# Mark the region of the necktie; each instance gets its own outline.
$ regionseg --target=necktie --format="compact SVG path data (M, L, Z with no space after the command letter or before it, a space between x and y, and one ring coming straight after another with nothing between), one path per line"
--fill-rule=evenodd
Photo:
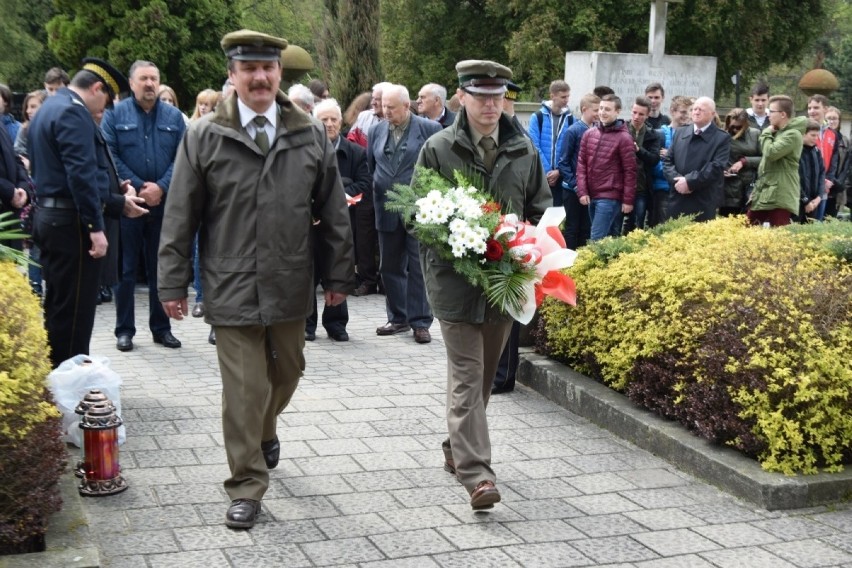
M696 135L694 136L701 137L702 135L702 131L701 129L697 129L694 134Z
M484 149L484 161L486 169L490 174L492 170L497 156L497 149L495 141L489 136L481 138L479 145Z
M268 153L269 149L269 139L265 127L267 120L265 116L259 115L254 117L253 121L255 125L256 132L254 140L264 155Z

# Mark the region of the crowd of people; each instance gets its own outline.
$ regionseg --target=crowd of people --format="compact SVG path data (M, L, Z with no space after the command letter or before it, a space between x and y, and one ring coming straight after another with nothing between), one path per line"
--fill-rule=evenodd
M43 87L24 98L22 125L10 113L12 93L0 84L0 196L3 211L23 212L32 225L30 281L34 292L42 296L53 365L89 350L96 304L115 300L117 350L127 352L135 349L135 290L143 271L149 299L148 325L154 344L179 349L170 320L202 316L210 326L208 341L216 346L223 386L223 433L231 474L224 484L231 501L225 523L232 528L253 527L280 451L276 419L290 401L305 367L304 348L321 323L332 342L349 341L347 297L384 293L387 319L375 329L378 336L409 334L417 344L430 343L433 319L438 320L447 355L447 437L443 444L444 466L468 491L472 509L487 509L499 502L485 411L491 395L513 390L521 327L493 307L436 252L420 244L399 214L386 210L388 192L427 167L452 180L455 172L474 172L503 208L534 224L551 205L565 208L564 236L569 249L687 215L699 221L743 213L755 224L773 226L835 218L845 202L849 164L848 140L840 133L840 112L821 94L809 98L806 116L796 118L792 100L758 83L751 92L749 109L735 108L720 117L711 97L673 96L666 116L664 85L652 82L643 93L616 93L605 85L583 95L572 111L570 85L561 79L550 83L549 95L524 128L513 110L521 90L509 68L494 61L467 60L457 63L458 86L450 99L446 86L423 84L413 102L406 86L382 81L343 108L321 80L282 86L281 56L286 40L243 29L221 39L229 76L222 88L199 91L190 117L181 111L175 90L162 83L156 63L138 59L125 75L103 59L87 58L73 78L59 68L47 71ZM323 289L324 308L319 316L316 287ZM190 310L188 287L194 287L194 306Z

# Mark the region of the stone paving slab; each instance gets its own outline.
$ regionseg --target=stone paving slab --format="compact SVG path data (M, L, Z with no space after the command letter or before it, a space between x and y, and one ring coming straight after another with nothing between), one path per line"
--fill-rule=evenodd
M774 512L725 493L520 385L515 392L493 397L488 411L492 426L493 462L504 500L490 512L473 513L464 489L442 469L441 441L444 436L445 349L436 324L432 344L417 345L410 334L376 337L375 328L386 321L382 295L349 299L351 342L335 344L321 332L306 348L307 369L290 406L280 419L278 433L282 441L282 461L274 471L258 524L249 531L229 531L223 523L228 501L221 484L228 468L221 437L219 380L215 348L207 343L208 326L195 317L173 324L173 332L184 344L175 351L152 344L149 333L140 331L130 353L114 350L114 305L99 306L91 353L106 356L123 379L122 400L129 437L119 456L130 490L118 495L81 501L103 567L187 567L459 567L558 566L803 568L813 566L852 567L852 505L845 503ZM144 330L147 296L141 287L137 292L137 324Z

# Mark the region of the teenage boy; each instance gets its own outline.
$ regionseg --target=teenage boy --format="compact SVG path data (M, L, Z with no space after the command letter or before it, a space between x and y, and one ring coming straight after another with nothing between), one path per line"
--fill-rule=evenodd
M820 124L815 121L809 120L807 124L803 138L803 147L799 162L800 194L801 203L797 220L801 223L807 223L809 219L817 220L817 209L825 197L825 170L823 160L818 146L820 133Z
M750 126L762 130L770 125L766 111L769 98L769 87L766 83L758 82L752 89L749 98L752 107L746 110Z
M529 122L528 134L538 151L547 180L551 190L554 206L562 206L562 189L559 170L556 165L562 153L562 148L565 134L567 130L573 123L574 119L568 106L570 95L570 87L565 81L555 80L549 85L550 100L542 102L541 108L532 115Z
M591 226L589 241L596 241L608 236L620 236L622 214L629 214L633 209L636 186L636 163L634 142L623 120L617 118L621 108L621 100L615 95L606 95L601 99L598 116L600 121L585 133L581 141L577 167L577 192L580 204L589 206Z
M808 118L817 122L821 126L818 145L822 155L825 171L825 192L830 193L837 182L839 155L838 149L840 142L837 132L830 128L825 119L826 112L830 104L828 99L824 95L818 94L810 97L807 106ZM817 219L823 220L827 201L823 199L818 208Z
M650 127L656 130L660 129L664 125L670 124L671 118L661 112L662 107L665 96L665 92L663 86L658 82L653 82L646 86L644 96L651 102L651 110L647 122Z
M587 130L592 126L598 115L600 99L597 95L590 93L582 97L580 104L580 120L571 125L566 133L562 155L558 163L558 167L562 180L563 203L566 213L565 228L563 232L567 248L574 250L581 246L585 245L590 235L590 223L588 207L580 203L577 193L577 184L576 171L581 139Z

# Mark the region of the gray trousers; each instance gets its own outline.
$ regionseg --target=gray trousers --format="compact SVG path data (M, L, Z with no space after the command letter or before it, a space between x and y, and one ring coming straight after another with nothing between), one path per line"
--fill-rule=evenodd
M439 321L447 353L448 371L446 412L449 438L443 442L444 457L453 459L458 478L470 494L480 482L488 480L496 483L496 477L491 467L491 448L486 415L486 409L490 396L492 384L501 354L511 329L511 321L495 323L475 324Z

